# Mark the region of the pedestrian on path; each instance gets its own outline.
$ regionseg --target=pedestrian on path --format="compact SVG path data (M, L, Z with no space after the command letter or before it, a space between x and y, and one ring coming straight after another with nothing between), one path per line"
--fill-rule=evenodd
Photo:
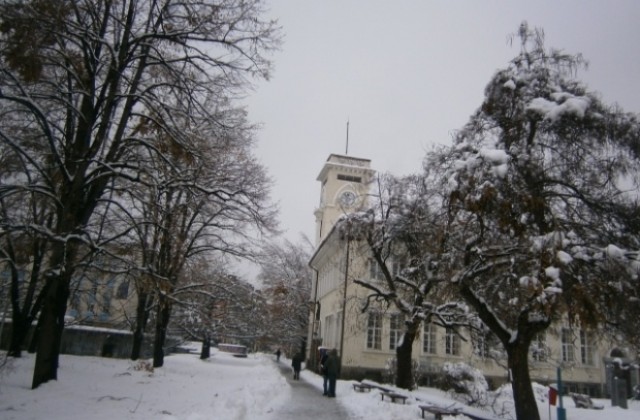
M336 382L340 375L340 359L335 348L330 351L328 359L326 363L327 372L327 376L329 381L328 397L332 398L336 398Z
M328 396L328 381L327 368L326 364L329 356L328 354L328 350L324 348L320 350L321 357L320 358L320 372L323 378L323 396Z
M292 365L294 372L294 376L292 377L296 380L298 380L300 376L301 365L302 363L303 357L301 353L296 353L293 358L292 361Z
M281 351L282 350L278 349L277 350L275 353L275 354L277 358L277 361L278 363L281 355Z

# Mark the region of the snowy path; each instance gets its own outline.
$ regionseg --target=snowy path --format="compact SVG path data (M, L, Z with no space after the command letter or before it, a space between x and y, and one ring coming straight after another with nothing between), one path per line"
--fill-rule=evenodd
M278 411L274 418L282 420L298 420L303 419L326 420L345 420L349 419L347 412L339 403L340 395L335 398L327 398L322 396L322 391L308 383L304 378L297 380L293 380L291 367L285 363L273 361L278 365L283 376L287 379L287 383L291 386L291 395L292 401L284 404Z

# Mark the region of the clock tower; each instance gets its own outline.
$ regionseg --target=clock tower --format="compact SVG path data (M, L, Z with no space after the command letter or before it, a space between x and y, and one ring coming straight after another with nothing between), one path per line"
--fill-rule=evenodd
M321 183L320 205L315 211L316 221L316 245L319 245L329 232L340 216L361 209L366 205L369 187L376 172L369 167L371 160L342 155L330 154L317 178Z

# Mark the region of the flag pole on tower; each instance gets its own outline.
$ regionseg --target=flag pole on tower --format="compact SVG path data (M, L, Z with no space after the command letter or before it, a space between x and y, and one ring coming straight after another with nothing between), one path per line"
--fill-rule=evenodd
M348 119L346 126L346 144L345 155L348 155L349 139L349 121Z

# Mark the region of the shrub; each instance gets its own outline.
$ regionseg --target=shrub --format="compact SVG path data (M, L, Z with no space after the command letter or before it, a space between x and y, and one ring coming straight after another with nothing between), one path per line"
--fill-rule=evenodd
M445 363L443 366L443 375L441 379L440 387L445 390L451 393L454 398L468 405L472 406L485 407L489 402L489 386L484 376L480 370L472 367L465 363Z

